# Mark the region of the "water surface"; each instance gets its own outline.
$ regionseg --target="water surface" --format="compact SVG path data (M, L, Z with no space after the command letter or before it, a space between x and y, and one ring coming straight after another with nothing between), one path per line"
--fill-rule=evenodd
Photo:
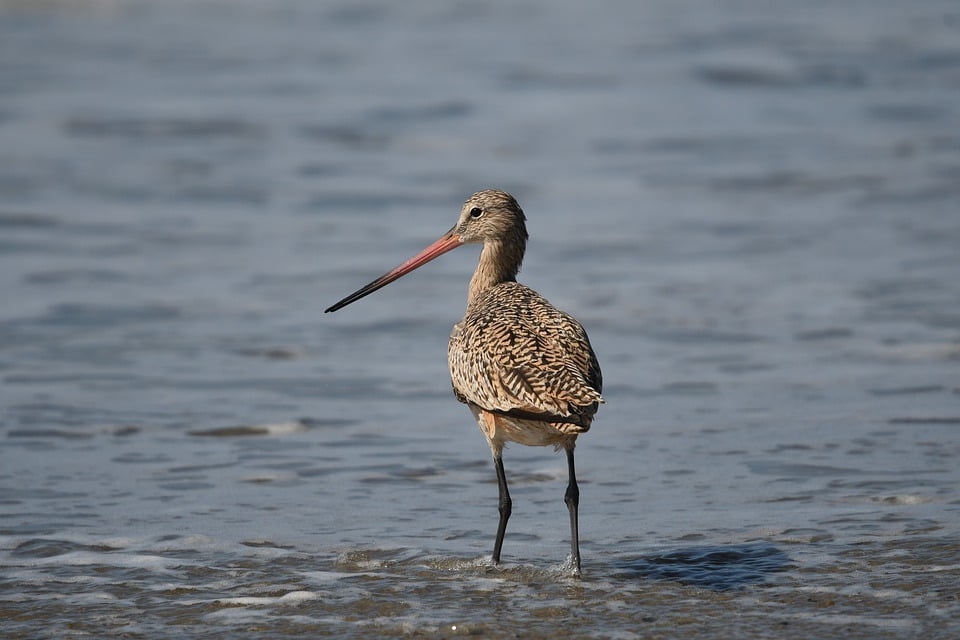
M951 638L960 634L960 376L960 73L960 11L949 1L807 4L754 2L561 4L539 1L479 3L92 2L0 4L0 608L6 637L392 637ZM504 455L515 504L500 568L489 563L496 521L496 485L486 443L448 387L445 336L462 313L476 249L463 248L333 316L322 310L448 230L469 193L491 185L513 191L527 212L532 237L522 280L583 321L603 365L607 403L578 448L584 578L569 576L564 459L549 450L512 446Z

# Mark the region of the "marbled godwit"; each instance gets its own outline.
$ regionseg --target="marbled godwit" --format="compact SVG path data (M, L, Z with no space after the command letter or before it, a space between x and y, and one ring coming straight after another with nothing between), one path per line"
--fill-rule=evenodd
M479 263L470 283L465 317L452 328L447 357L455 396L469 407L491 446L499 489L499 520L492 560L499 565L503 540L512 505L501 455L506 441L533 446L551 445L566 450L569 476L565 497L571 527L571 559L575 573L580 574L578 523L579 491L575 473L574 448L578 435L588 430L601 399L602 378L599 365L584 328L571 316L554 308L549 302L533 290L516 282L528 238L523 211L511 194L498 190L486 190L473 194L464 204L457 224L441 238L414 257L325 310L333 312L373 292L439 256L463 244L483 244Z

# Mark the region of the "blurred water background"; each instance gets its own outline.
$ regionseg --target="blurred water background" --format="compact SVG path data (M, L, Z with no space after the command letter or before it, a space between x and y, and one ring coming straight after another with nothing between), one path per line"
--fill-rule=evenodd
M960 632L960 7L953 0L804 2L744 0L575 3L543 0L427 2L7 0L0 2L0 614L3 638L176 637L803 638L955 638ZM578 446L584 578L568 576L564 459L550 450L512 446L504 456L515 500L501 569L488 563L496 521L496 486L487 446L465 408L452 398L446 371L446 338L462 311L477 250L465 247L332 317L321 310L433 241L452 224L465 197L485 186L511 190L525 208L532 237L521 279L585 324L604 368L606 404Z

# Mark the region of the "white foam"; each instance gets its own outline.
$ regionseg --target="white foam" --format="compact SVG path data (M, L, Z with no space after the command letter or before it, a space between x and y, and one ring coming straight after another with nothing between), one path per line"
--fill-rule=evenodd
M912 505L925 504L933 502L933 498L926 496L911 494L905 494L903 495L879 496L874 496L870 498L871 501L883 504L896 505Z
M306 430L305 425L299 421L288 421L290 422L270 423L255 426L258 428L264 429L269 435L284 435L294 433L302 432Z
M284 605L295 605L303 602L320 598L320 594L309 591L293 591L278 597L254 596L243 596L228 598L219 598L215 601L222 604L231 604L247 606L259 606L279 604Z
M307 572L301 572L302 576L315 582L326 583L334 582L345 578L349 578L361 576L377 576L378 574L367 572L345 572L323 571L311 571Z
M98 576L84 575L60 576L55 575L49 572L39 572L30 568L20 571L4 571L4 577L12 583L35 585L60 584L101 584L111 582L108 578ZM4 595L4 599L9 600L13 598Z
M932 572L949 571L960 571L960 564L955 564L951 565L929 565L924 567L924 571Z
M320 594L313 592L300 590L302 591L296 591L290 592L280 597L279 602L283 604L295 604L306 601L314 600L320 598Z
M232 546L220 542L216 542L208 536L195 534L158 541L148 547L150 550L159 552L168 551L180 551L184 550L189 551L207 550L214 551L224 551L232 549Z
M151 555L110 552L104 553L85 551L74 551L54 556L39 558L17 558L15 562L7 559L0 559L0 566L19 566L23 567L54 566L76 566L99 565L130 568L140 568L158 572L172 572L172 567L195 564L185 560Z

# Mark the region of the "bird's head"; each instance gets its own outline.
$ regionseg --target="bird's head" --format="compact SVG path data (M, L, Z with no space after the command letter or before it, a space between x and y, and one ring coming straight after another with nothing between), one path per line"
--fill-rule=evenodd
M527 239L524 213L515 199L508 193L502 190L488 189L474 194L464 202L457 225L450 231L456 234L462 243L467 244L498 242L524 246Z

